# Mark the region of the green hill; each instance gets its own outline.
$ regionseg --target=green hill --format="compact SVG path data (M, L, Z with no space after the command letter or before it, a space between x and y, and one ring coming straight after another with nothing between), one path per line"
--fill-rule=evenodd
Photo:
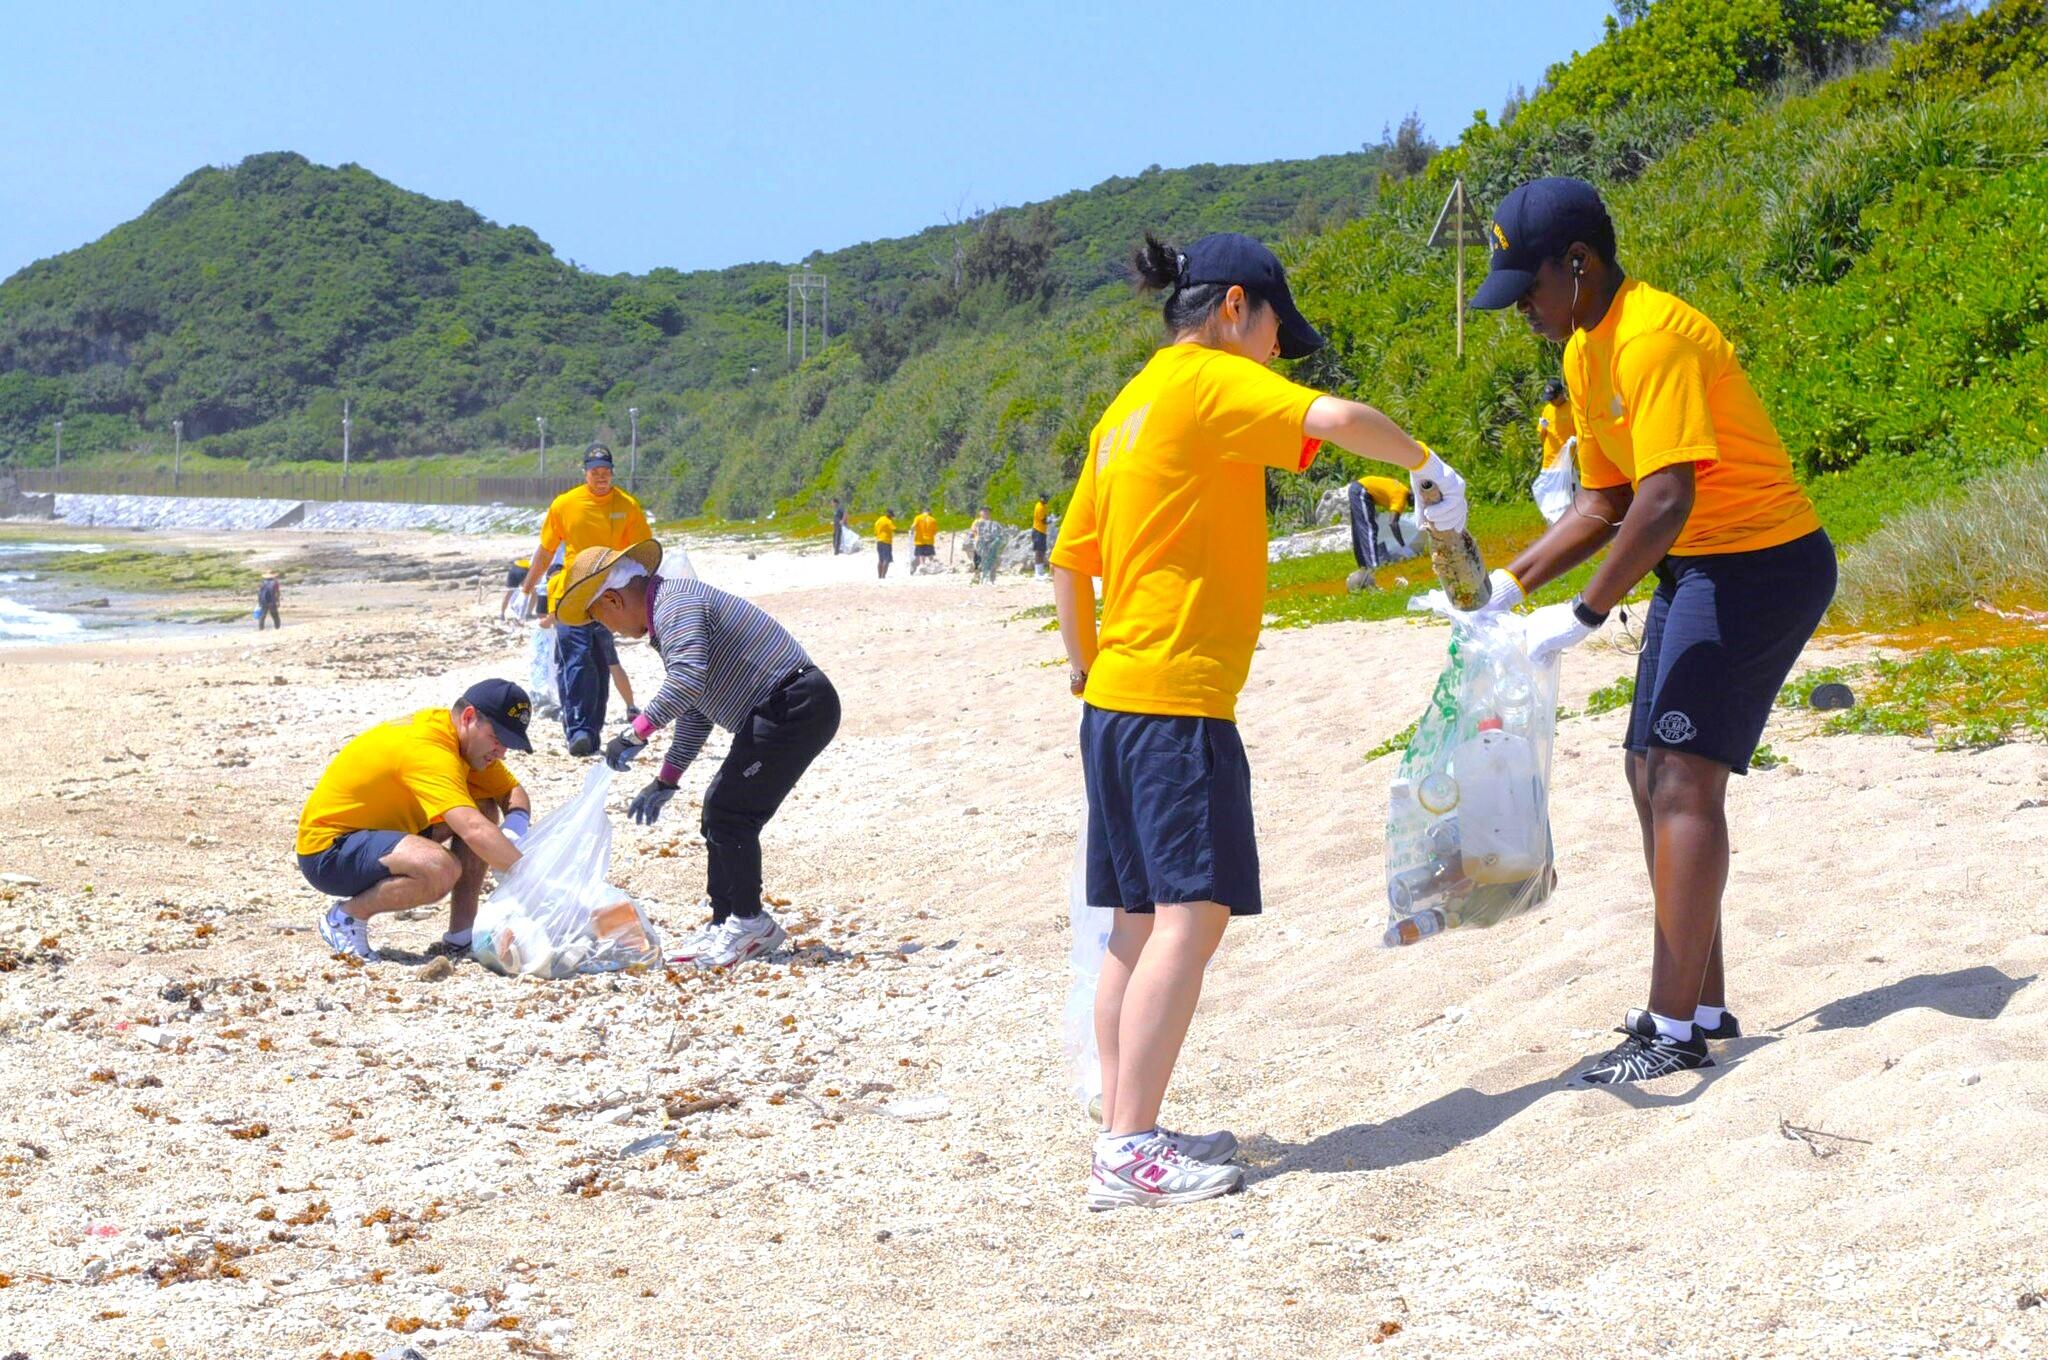
M1117 281L1117 260L1145 226L1182 239L1224 226L1254 230L1281 245L1303 307L1334 343L1303 366L1307 380L1377 403L1437 445L1491 496L1518 499L1534 464L1534 394L1559 357L1512 318L1471 317L1463 363L1452 352L1450 259L1422 242L1453 175L1464 175L1484 205L1521 178L1581 173L1609 193L1629 271L1695 301L1733 337L1837 533L1851 537L1969 473L2040 451L2048 332L2048 33L2043 0L2008 0L1941 26L1952 5L1860 0L1623 0L1603 42L1552 69L1510 116L1480 117L1418 177L1388 180L1375 153L1257 166L1151 171L1057 199L812 258L833 279L834 336L797 372L781 368L786 265L606 278L566 266L529 232L399 190L354 167L328 171L284 154L193 175L132 224L0 284L0 451L47 463L47 421L65 415L67 450L116 452L180 414L208 453L259 461L331 457L341 392L357 401L359 448L380 459L528 447L537 412L563 440L621 433L627 404L642 409L643 482L669 513L808 512L842 491L864 508L930 497L956 513L986 499L1013 516L1036 490L1070 485L1089 423L1158 339L1156 317ZM1282 523L1312 502L1315 480L1275 478L1271 506ZM1316 481L1341 477L1342 459L1323 460Z
M74 457L118 449L180 418L196 455L260 461L336 458L342 395L354 401L355 455L373 461L530 444L537 413L575 441L623 426L626 405L746 384L782 366L787 265L761 264L688 274L662 268L643 277L594 275L563 262L530 229L495 225L465 206L407 192L357 167L323 168L287 152L193 173L137 218L88 246L28 267L0 285L0 453L43 462L49 421L63 415ZM1147 172L1039 204L810 257L831 280L834 332L859 344L865 374L880 381L948 328L982 328L1014 312L1032 315L1105 283L1132 234L1154 222L1188 233L1228 227L1263 232L1345 219L1372 201L1379 157L1363 153L1302 161ZM649 456L665 453L659 416L649 421Z

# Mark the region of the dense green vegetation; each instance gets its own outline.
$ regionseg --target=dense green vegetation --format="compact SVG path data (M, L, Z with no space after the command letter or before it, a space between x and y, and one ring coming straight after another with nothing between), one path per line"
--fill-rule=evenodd
M1880 660L1862 665L1822 668L1800 675L1780 695L1780 704L1797 706L1817 683L1850 683L1856 694L1856 706L1829 716L1822 729L1831 734L1859 732L1926 738L1943 749L1982 748L2022 739L2048 740L2048 645L2028 645L1960 650L1940 647L1899 660Z
M206 454L260 460L332 456L342 390L356 398L360 449L375 458L529 448L537 412L560 442L623 434L624 407L642 408L643 489L667 512L805 518L838 493L864 511L932 496L950 513L986 500L1013 520L1037 490L1064 492L1095 414L1158 340L1156 318L1116 281L1118 258L1145 225L1182 239L1221 226L1249 228L1281 244L1304 309L1334 343L1301 367L1306 380L1377 403L1442 450L1486 496L1519 503L1535 463L1534 394L1559 357L1512 318L1471 317L1463 363L1452 353L1451 259L1422 245L1452 175L1463 173L1483 205L1534 173L1584 173L1610 196L1628 270L1695 302L1734 339L1838 539L1859 540L1895 511L2048 445L2041 392L2048 389L2048 253L2024 244L2048 241L2048 33L2043 0L2009 0L1936 28L1951 6L1876 0L1621 0L1607 37L1430 160L1419 127L1374 151L1316 161L1156 172L813 259L833 279L833 340L794 373L781 371L785 266L609 279L567 266L528 232L395 189L358 169L324 170L284 154L194 174L134 224L0 284L0 449L46 463L48 420L65 414L67 452L128 447L181 413ZM1341 558L1277 583L1283 618L1360 617L1384 606L1320 589L1343 575ZM1327 456L1308 479L1275 479L1269 503L1277 526L1301 521L1318 488L1360 468Z

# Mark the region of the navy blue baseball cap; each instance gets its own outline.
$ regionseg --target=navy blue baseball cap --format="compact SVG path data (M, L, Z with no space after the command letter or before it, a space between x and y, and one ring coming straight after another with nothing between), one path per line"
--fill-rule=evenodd
M473 707L490 722L501 743L513 751L532 752L527 730L532 706L527 692L517 684L506 680L488 679L470 686L463 694L460 703Z
M1274 308L1280 319L1279 346L1281 358L1299 359L1323 347L1326 339L1302 317L1291 296L1282 264L1270 249L1252 237L1238 233L1212 233L1193 242L1181 252L1175 289L1198 284L1236 284Z
M613 454L604 443L593 443L586 447L582 465L587 469L600 466L609 468L614 466Z
M1573 243L1612 239L1612 225L1606 207L1591 184L1577 178L1553 177L1532 180L1512 190L1496 208L1490 230L1493 246L1489 273L1469 303L1476 311L1508 308L1522 299L1534 285L1540 262L1562 256Z

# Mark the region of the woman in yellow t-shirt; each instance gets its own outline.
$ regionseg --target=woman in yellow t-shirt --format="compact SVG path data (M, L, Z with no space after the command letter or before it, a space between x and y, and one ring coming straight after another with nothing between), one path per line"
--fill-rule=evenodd
M1540 336L1565 345L1564 369L1577 431L1580 486L1571 510L1506 570L1488 610L1505 608L1609 547L1578 599L1538 610L1528 619L1531 657L1540 661L1592 635L1643 578L1654 571L1659 581L1647 618L1626 745L1626 779L1634 797L1655 901L1655 935L1648 1008L1624 1016L1624 1042L1579 1075L1592 1083L1631 1082L1713 1065L1707 1041L1739 1037L1739 1026L1726 1007L1720 902L1731 862L1724 801L1729 773L1745 773L1780 688L1833 598L1835 553L1733 348L1709 320L1679 299L1626 276L1617 260L1614 227L1596 191L1582 180L1536 179L1508 194L1495 214L1492 270L1472 302L1476 308L1516 307Z
M1464 481L1376 409L1299 386L1264 367L1272 357L1301 358L1323 343L1293 304L1279 260L1251 237L1218 233L1175 251L1149 235L1133 261L1140 287L1162 293L1168 342L1122 390L1093 429L1050 565L1073 693L1085 697L1080 740L1088 802L1087 901L1117 911L1096 992L1095 1025L1101 1065L1103 1119L1087 1199L1091 1209L1184 1202L1230 1192L1244 1183L1229 1132L1190 1136L1158 1127L1158 1112L1200 994L1203 972L1231 917L1262 910L1248 768L1233 716L1262 622L1266 575L1265 468L1305 471L1321 440L1432 479L1444 496L1425 511L1435 527L1463 527ZM1094 605L1093 577L1104 583L1099 626Z

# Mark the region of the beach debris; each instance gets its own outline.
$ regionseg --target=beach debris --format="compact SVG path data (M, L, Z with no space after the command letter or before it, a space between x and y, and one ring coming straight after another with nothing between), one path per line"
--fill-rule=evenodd
M1792 1124L1781 1114L1779 1118L1779 1131L1784 1138L1803 1143L1816 1159L1827 1159L1842 1150L1837 1144L1843 1143L1869 1145L1870 1140L1808 1128Z
M1808 695L1808 707L1819 711L1846 710L1854 706L1854 694L1848 685L1837 682L1828 682L1813 686Z
M1981 1080L1981 1075L1975 1071L1965 1071L1959 1074L1959 1083L1964 1086L1972 1086L1978 1084Z
M884 1103L879 1107L882 1114L905 1122L923 1122L945 1117L950 1114L951 1106L949 1098L942 1094L937 1095L904 1097Z
M453 976L455 970L451 957L442 954L429 961L418 973L420 980L430 982L441 981Z

